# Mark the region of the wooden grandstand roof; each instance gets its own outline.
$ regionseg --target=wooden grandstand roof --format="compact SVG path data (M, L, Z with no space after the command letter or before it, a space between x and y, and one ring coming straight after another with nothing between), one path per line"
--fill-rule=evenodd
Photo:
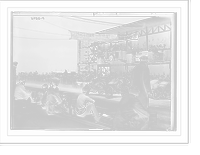
M146 19L145 19L130 23L108 29L97 32L99 34L116 34L123 33L132 32L143 29L146 27L151 27L159 25L166 24L171 22L171 19L167 17L151 17Z

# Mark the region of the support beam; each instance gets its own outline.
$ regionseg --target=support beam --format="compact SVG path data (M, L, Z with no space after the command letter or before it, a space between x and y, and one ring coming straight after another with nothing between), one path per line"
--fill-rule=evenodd
M146 26L146 49L148 52L148 28Z

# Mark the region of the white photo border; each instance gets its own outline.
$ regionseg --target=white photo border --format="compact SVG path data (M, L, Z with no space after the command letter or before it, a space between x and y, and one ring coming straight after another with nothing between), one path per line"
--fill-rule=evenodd
M144 3L144 1L140 2L136 1L126 1L127 3L116 1L114 7L112 1L108 2L99 2L101 1L91 2L84 1L79 3L75 2L53 2L55 1L47 2L36 2L32 1L26 2L11 2L1 2L0 4L1 26L0 24L1 32L1 66L1 84L0 97L1 101L0 108L0 143L3 144L188 144L189 142L189 65L189 1L178 1L172 2L166 1L158 2L148 1ZM10 46L11 32L11 13L14 11L37 11L41 12L45 11L66 12L89 12L108 12L172 12L177 13L177 100L178 106L177 110L178 116L177 127L177 131L163 132L164 131L136 132L114 132L102 131L97 131L93 132L83 131L79 132L69 131L65 132L64 134L56 131L14 131L10 130L9 111L9 74L10 70L9 68L10 52L12 47ZM107 7L103 6L106 3Z

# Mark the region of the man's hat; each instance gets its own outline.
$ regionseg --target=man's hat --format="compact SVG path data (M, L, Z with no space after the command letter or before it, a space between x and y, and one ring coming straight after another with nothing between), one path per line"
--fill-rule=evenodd
M132 95L138 96L140 92L140 90L137 86L133 86L129 88L129 94L134 94Z
M148 57L144 55L140 57L140 60L143 61L147 61Z

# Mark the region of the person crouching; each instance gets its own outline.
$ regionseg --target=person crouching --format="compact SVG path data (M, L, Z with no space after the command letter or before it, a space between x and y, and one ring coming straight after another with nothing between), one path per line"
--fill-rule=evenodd
M99 122L100 118L100 115L97 110L94 104L95 100L94 100L85 94L87 94L87 91L83 89L81 94L79 94L79 97L78 95L75 111L76 111L76 115L80 117L84 117L89 115L93 115L94 119L96 123Z
M43 84L45 85L42 85L42 90L39 90L37 94L36 102L38 105L42 105L42 100L45 93L48 89L48 85L47 84Z
M140 92L139 88L136 86L132 86L129 90L129 94L125 94L120 101L118 109L113 121L113 129L118 130L147 130L148 122L149 118L149 114L148 112L137 98Z
M31 99L31 103L34 103L35 102L31 95L32 93L32 91L31 90L27 90L24 85L26 80L26 77L24 76L20 76L19 82L15 87L14 94L15 100L23 99L28 100L29 98Z
M61 113L62 111L62 110L59 105L60 104L62 103L62 99L60 94L58 90L59 78L55 78L57 77L51 79L50 87L47 92L46 101L46 111L48 115L52 115L56 113Z

